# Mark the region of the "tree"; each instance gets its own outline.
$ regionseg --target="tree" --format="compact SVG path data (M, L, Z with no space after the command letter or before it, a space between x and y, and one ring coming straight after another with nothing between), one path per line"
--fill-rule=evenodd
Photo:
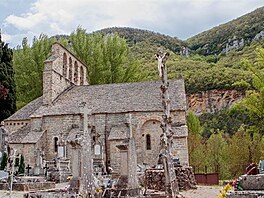
M227 143L224 137L223 136L223 132L218 131L214 133L213 133L207 141L206 143L207 151L206 157L207 155L208 168L215 172L219 173L221 179L223 179L225 176L225 167L224 165L226 161L227 156L226 155L226 149Z
M195 116L195 114L191 111L189 111L187 115L187 124L189 133L200 134L202 129L200 122L197 116Z
M128 46L126 43L125 39L121 38L116 34L109 34L105 36L99 33L89 34L86 33L86 30L79 27L76 31L71 34L70 39L71 37L72 48L75 53L87 66L87 77L89 84L103 84L123 82L128 82L135 81L139 79L139 63L137 62L129 51Z
M25 170L25 167L24 158L22 154L20 157L20 162L18 170L19 175L20 174L24 174Z
M241 102L237 104L234 108L243 109L244 109L248 112L251 123L252 121L251 131L255 132L259 132L264 135L264 70L263 72L264 64L264 48L258 48L257 51L257 61L255 65L256 66L254 66L247 61L244 61L244 63L249 70L252 71L253 75L252 83L255 90L253 90L247 91L246 96Z
M12 51L8 46L8 44L4 43L1 39L1 32L0 35L0 121L1 121L13 114L16 110L16 88L14 78L14 73L12 60L13 56L13 52Z
M2 158L0 166L0 170L4 170L7 164L7 159L8 161L7 154L8 153L4 152Z
M32 46L29 45L27 38L24 38L22 42L22 46L17 46L16 50L14 50L14 68L16 72L15 75L15 80L17 85L17 105L19 109L31 101L42 95L43 79L43 74L44 62L48 57L51 51L51 45L57 40L54 38L48 38L47 35L42 34L37 38L35 36L32 42ZM61 43L65 43L65 38L58 41Z
M187 124L189 133L188 138L188 148L190 165L193 166L196 171L200 169L204 168L206 159L206 155L204 155L205 150L205 146L202 141L202 137L200 133L201 133L202 128L199 120L192 111L189 111L187 117Z

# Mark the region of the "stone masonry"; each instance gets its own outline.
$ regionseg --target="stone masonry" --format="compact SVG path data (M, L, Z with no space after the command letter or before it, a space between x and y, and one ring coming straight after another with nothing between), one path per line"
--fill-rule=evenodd
M45 66L43 74L43 95L30 103L5 120L5 127L9 132L9 138L10 146L17 149L19 153L25 154L25 163L33 167L35 162L34 153L35 149L40 149L43 154L42 158L48 161L56 160L58 153L57 146L58 142L63 141L73 137L78 138L83 132L83 117L80 112L79 105L85 102L91 111L88 126L94 129L93 136L98 136L98 140L102 147L103 159L105 165L110 166L115 173L120 173L120 151L116 146L128 138L129 130L132 129L132 136L134 136L137 155L137 163L153 166L157 163L160 149L160 136L162 132L160 126L163 112L160 93L160 82L153 81L147 82L127 83L123 83L103 85L89 85L85 79L86 73L86 66L80 61L69 51L56 42L52 47L52 55L45 62ZM186 122L186 97L183 79L171 80L169 88L171 103L172 128L173 134L172 154L180 159L182 165L189 165L187 139L188 133ZM79 158L72 156L72 145L66 144L66 157L72 160Z

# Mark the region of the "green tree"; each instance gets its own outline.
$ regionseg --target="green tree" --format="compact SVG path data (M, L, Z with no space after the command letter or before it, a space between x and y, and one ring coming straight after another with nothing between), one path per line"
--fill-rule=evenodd
M13 54L12 50L8 47L8 44L4 43L1 39L1 32L0 34L0 121L1 121L13 114L16 110L16 88L14 78L13 61L12 63Z
M200 133L201 133L202 128L199 120L192 111L189 111L187 116L187 120L188 132L189 132L188 137L188 148L190 165L194 167L195 171L196 171L200 170L204 168L206 159L206 155L204 155L205 150L205 146L203 143L202 137Z
M200 134L202 129L199 119L192 111L188 111L187 118L187 124L189 133Z
M8 153L4 152L2 158L0 166L0 170L4 170L7 164L7 159L8 161L7 154Z
M264 49L262 48L258 48L257 51L257 61L255 65L256 66L254 66L247 61L244 61L244 63L251 72L252 70L253 76L253 81L252 79L253 87L256 89L254 90L247 91L246 96L241 102L237 104L234 108L240 109L244 109L248 112L251 123L252 121L251 131L255 132L259 132L264 135L264 70L263 72L264 64Z
M211 171L215 171L215 172L219 173L221 179L223 179L226 175L225 171L225 167L224 165L226 161L227 156L225 151L226 151L227 142L223 136L223 132L218 131L215 133L213 133L207 141L206 143L207 151L207 155L206 153L208 165L208 169L211 169Z
M48 57L51 51L51 45L57 40L54 38L48 38L48 35L41 34L38 38L34 37L31 47L28 43L27 37L22 40L22 46L17 46L16 50L14 50L14 60L13 58L14 63L15 75L15 80L17 85L17 107L20 108L36 98L42 95L43 79L43 74L44 62ZM58 41L65 45L65 38Z
M126 43L125 39L121 38L116 34L109 34L105 36L99 33L89 34L86 33L86 30L79 27L76 31L71 34L70 39L71 37L72 48L75 53L87 66L87 77L89 84L104 84L122 82L126 82L137 81L139 78L139 63L135 60L130 52Z
M22 154L20 157L20 162L18 172L20 174L24 174L25 170L25 166L24 157Z
M228 142L228 149L226 150L227 154L229 157L228 159L229 163L227 167L227 170L231 173L231 177L234 178L239 176L245 172L245 169L247 165L252 162L250 158L250 152L249 148L251 147L251 139L250 135L246 132L244 126L240 126L242 127L238 130L238 132L233 135Z

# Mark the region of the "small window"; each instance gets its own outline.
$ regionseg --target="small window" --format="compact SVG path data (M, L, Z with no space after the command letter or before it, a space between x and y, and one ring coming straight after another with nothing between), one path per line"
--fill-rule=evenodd
M151 150L151 138L149 134L147 134L146 137L146 150Z
M55 137L54 140L54 151L57 152L58 150L58 137Z

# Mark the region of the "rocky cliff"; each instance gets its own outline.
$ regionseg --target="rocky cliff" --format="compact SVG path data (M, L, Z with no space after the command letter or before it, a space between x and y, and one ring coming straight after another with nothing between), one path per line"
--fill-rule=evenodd
M187 97L188 109L192 110L196 115L199 115L203 113L213 113L220 110L224 108L229 108L234 105L237 101L241 100L245 96L245 92L240 92L236 90L210 90L206 91L187 95Z

